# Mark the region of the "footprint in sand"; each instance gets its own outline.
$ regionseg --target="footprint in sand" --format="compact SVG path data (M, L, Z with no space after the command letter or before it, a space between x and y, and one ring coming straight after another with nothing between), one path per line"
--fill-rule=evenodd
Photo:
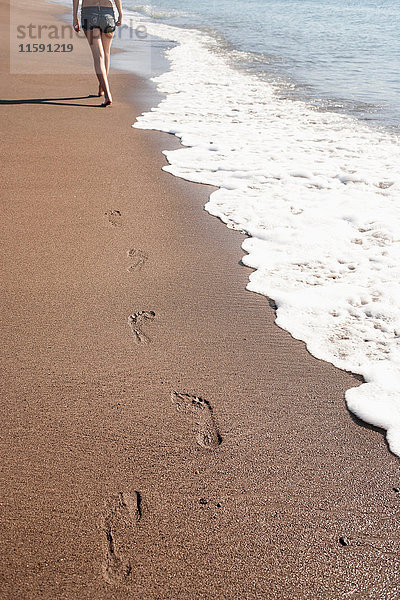
M216 449L222 442L222 438L216 424L211 405L208 401L193 395L172 392L171 399L175 404L178 411L186 413L191 419L196 441L202 447L208 449Z
M139 249L132 249L127 252L128 258L132 261L130 265L127 269L128 273L136 270L140 270L141 268L148 258L148 255L143 251Z
M142 342L148 342L149 338L142 330L142 326L145 321L150 321L154 320L155 316L155 311L139 311L139 312L131 314L128 319L129 324L132 331L134 335L135 341L139 343Z
M110 209L105 214L105 216L110 224L115 227L121 227L122 225L122 216L120 210Z
M128 547L130 538L132 538L132 527L141 519L141 498L140 493L135 491L133 494L125 493L120 493L114 497L106 504L102 519L102 528L104 535L104 553L102 569L102 573L104 578L107 583L116 585L125 583L129 583L132 573L132 565L129 555Z

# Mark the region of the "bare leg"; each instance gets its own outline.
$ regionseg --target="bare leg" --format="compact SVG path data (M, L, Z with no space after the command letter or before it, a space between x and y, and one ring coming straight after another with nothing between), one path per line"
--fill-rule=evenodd
M107 105L111 104L112 100L105 64L105 55L102 42L100 29L96 28L96 29L85 31L85 34L88 40L92 52L95 71L101 87L105 95L105 104Z
M101 33L101 39L103 47L104 53L104 61L107 75L108 77L110 65L110 51L113 38L114 34L113 32L109 33ZM100 84L99 85L99 90L98 95L103 97L104 92Z

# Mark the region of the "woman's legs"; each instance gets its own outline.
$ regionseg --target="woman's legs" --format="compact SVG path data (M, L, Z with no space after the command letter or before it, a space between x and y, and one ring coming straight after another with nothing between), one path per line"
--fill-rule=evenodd
M108 77L110 65L110 51L114 33L112 32L110 33L101 33L101 39L103 47L104 53L104 60L107 77ZM99 83L99 91L98 95L100 96L104 95L104 91Z
M101 87L105 95L105 104L111 104L112 100L105 63L105 53L102 41L102 36L107 34L101 34L99 27L92 30L84 31L87 38L92 52L95 71ZM108 65L109 63L109 57L108 59Z

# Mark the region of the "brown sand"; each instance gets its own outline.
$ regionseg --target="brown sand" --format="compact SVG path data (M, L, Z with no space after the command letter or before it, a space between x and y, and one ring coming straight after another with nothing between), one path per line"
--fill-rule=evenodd
M116 102L112 109L91 108L99 99L79 99L96 89L94 76L9 76L7 60L7 4L1 0L2 46L1 98L26 101L2 105L2 205L3 265L2 324L1 549L0 594L1 600L216 599L399 599L400 595L399 510L399 461L388 452L382 433L355 421L345 408L344 391L357 382L354 377L310 356L302 344L274 325L274 312L264 297L244 291L250 269L240 266L242 234L230 231L202 209L211 188L184 182L160 170L165 161L159 150L178 145L172 136L130 128L137 114L155 101L149 84L129 74L112 73L112 87ZM27 99L44 97L61 100L30 103ZM82 40L78 52L89 52ZM51 14L63 11L50 5Z

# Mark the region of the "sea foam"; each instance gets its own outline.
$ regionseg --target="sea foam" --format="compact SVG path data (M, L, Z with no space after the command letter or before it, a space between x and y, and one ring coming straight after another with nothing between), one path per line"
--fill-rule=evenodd
M366 125L349 116L317 111L301 101L282 99L270 83L232 67L215 39L199 31L182 29L158 23L146 23L149 33L178 43L166 53L172 68L154 80L165 97L157 107L139 117L133 127L169 132L180 138L183 148L165 152L169 164L164 170L187 180L217 186L205 208L232 228L246 232L250 237L243 242L244 263L255 269L246 288L272 298L276 304L276 323L306 344L311 354L340 368L363 376L365 383L346 392L347 407L359 418L387 431L387 441L392 452L400 456L400 173L400 143L395 135Z

